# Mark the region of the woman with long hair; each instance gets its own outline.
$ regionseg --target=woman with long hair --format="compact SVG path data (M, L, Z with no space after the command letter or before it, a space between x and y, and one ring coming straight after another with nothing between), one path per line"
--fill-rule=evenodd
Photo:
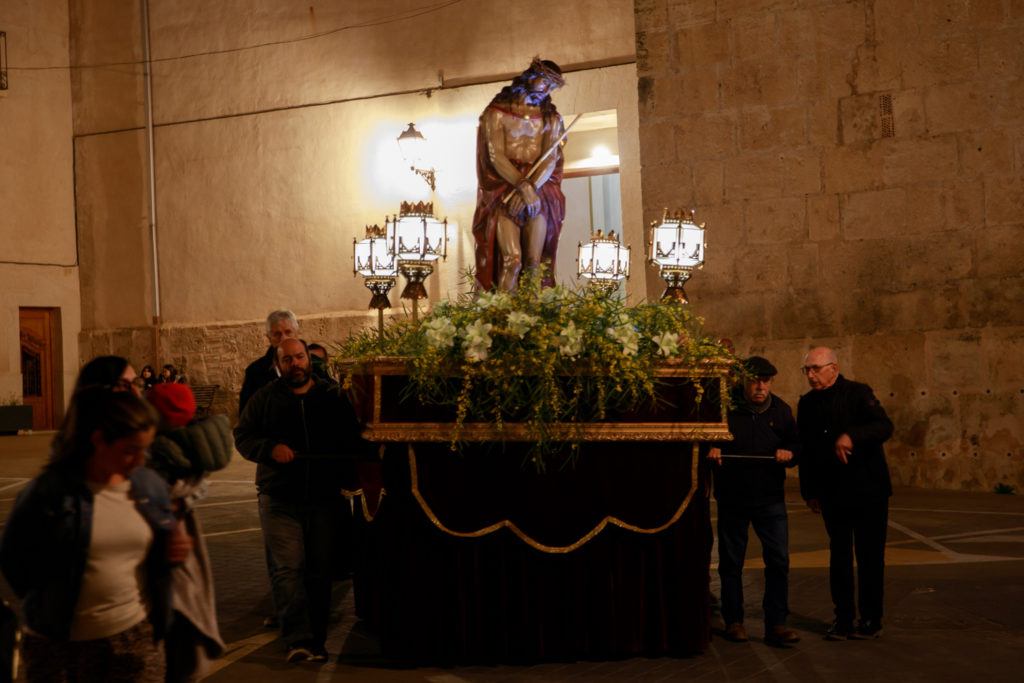
M22 650L28 680L125 681L163 681L166 665L162 640L170 618L172 564L185 560L191 548L189 537L171 534L174 524L166 481L143 464L159 420L154 408L130 391L115 391L102 386L84 386L74 394L43 471L21 491L9 516L0 543L0 568L22 603L24 631Z
M139 374L139 376L143 382L143 390L148 390L154 386L157 379L153 367L147 364L142 369Z

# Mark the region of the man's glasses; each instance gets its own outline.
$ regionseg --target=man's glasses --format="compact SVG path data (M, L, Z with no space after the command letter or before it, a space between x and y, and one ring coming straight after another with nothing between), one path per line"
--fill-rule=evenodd
M817 374L826 367L837 364L833 362L822 365L810 365L802 366L801 370L805 375L813 373Z

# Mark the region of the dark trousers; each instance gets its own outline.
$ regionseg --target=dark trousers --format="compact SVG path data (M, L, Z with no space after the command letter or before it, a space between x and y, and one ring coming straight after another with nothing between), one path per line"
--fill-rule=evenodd
M852 506L821 500L822 515L830 541L830 586L836 620L843 622L852 622L856 616L855 603L854 560L856 557L858 594L857 605L862 620L882 619L883 610L884 555L887 532L888 498L866 499Z
M719 573L721 581L723 619L727 625L734 622L744 622L742 572L748 539L748 530L751 525L761 542L764 562L765 591L762 603L766 627L785 625L788 612L788 521L785 504L781 502L767 505L751 507L718 504L718 531Z
M316 646L323 646L326 638L333 575L332 558L335 533L337 502L319 503L294 503L284 501L261 493L258 497L260 518L271 571L271 587L283 639L288 646L309 640Z

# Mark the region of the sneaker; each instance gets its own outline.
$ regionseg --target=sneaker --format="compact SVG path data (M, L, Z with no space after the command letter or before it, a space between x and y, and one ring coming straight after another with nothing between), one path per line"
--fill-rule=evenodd
M881 621L877 619L862 620L858 623L856 630L852 631L849 637L853 639L864 640L876 639L880 637L883 631Z
M290 663L298 663L310 661L313 655L307 646L299 644L295 644L288 647L286 654L286 661Z
M836 620L832 624L828 629L825 636L825 640L836 641L846 640L851 637L854 630L852 622L848 622Z
M310 649L310 655L307 661L314 662L326 662L328 659L328 653L323 646L312 646Z
M738 622L733 622L728 625L724 633L725 638L733 642L747 642L749 639L744 627L742 623Z
M788 647L800 641L800 636L796 631L789 629L783 625L778 625L767 629L764 640L766 644L775 647Z

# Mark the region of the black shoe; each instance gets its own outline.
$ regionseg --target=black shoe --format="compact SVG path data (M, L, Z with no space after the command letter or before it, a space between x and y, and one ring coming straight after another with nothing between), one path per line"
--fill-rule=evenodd
M828 629L825 636L825 640L836 641L846 640L851 637L854 632L854 628L852 622L835 620Z
M856 629L848 636L853 639L864 640L877 639L882 635L883 629L880 619L871 619L865 620L861 619Z
M328 651L322 646L312 646L310 649L310 655L307 661L314 662L326 662L328 659Z

